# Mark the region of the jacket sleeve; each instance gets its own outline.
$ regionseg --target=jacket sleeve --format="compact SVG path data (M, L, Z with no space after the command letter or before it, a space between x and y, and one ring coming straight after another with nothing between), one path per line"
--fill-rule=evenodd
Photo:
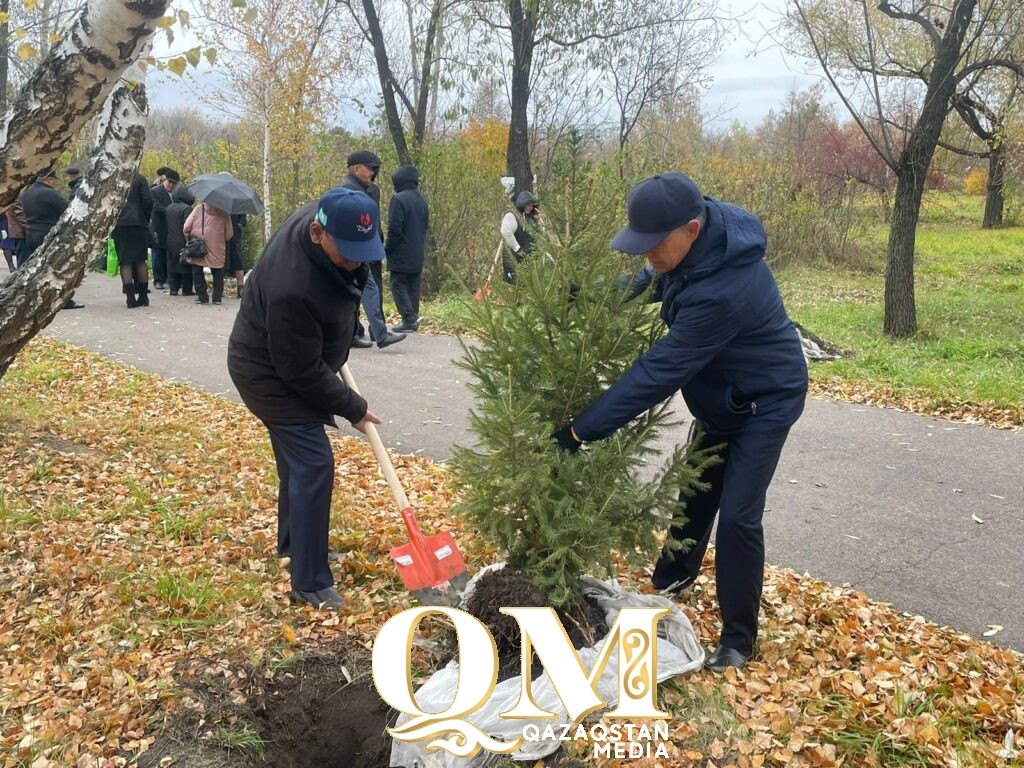
M368 404L360 395L348 389L335 371L330 370L321 355L324 340L320 322L301 297L287 296L271 302L267 309L266 324L268 331L268 351L276 372L288 387L313 406L341 416L353 424L365 417Z
M385 252L390 257L396 250L400 248L405 238L404 230L405 224L405 211L397 195L391 198L389 205L388 218L388 228L385 246Z
M143 215L143 221L150 222L154 207L154 200L149 187L144 178L139 174L135 179L135 185L138 191L140 203Z
M681 307L668 333L654 344L648 352L636 360L630 369L576 419L572 425L579 437L587 441L606 438L633 419L667 399L682 387L720 353L740 331L734 304L726 297L714 297Z
M183 233L187 240L192 234L196 213L199 209L194 207L185 220L183 227Z
M502 237L507 245L513 253L517 253L520 249L519 244L515 238L515 233L518 227L518 221L513 213L509 212L502 219L500 231Z

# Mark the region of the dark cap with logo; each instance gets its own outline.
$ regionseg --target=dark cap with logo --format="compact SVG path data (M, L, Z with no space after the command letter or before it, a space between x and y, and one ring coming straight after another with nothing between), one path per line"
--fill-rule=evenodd
M368 150L358 150L349 155L347 162L348 167L360 164L365 165L372 169L379 169L381 166L381 159L375 154Z
M383 244L380 238L380 216L378 204L363 192L340 187L329 190L320 200L317 220L332 237L340 253L348 260L360 263L383 260L385 256Z
M628 225L619 231L611 241L612 248L624 253L638 255L646 254L674 230L701 216L705 209L704 198L696 184L685 173L671 172L656 175L639 182L627 196Z

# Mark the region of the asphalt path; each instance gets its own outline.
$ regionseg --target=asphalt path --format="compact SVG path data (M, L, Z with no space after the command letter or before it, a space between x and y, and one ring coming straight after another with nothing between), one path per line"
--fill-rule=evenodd
M1024 650L1024 434L918 416L896 410L809 399L803 417L794 427L769 493L765 519L767 560L839 585L848 585L898 609L979 637L994 625L1003 627L989 639L995 644ZM150 308L126 309L118 280L91 272L75 296L86 308L60 312L45 333L166 378L180 380L232 400L239 400L226 371L226 343L239 302L229 295L221 306L194 304L192 298L152 293ZM446 460L453 445L473 444L467 420L474 401L466 385L467 374L455 365L462 349L456 337L420 333L386 349L353 350L349 364L372 410L385 420L381 436L393 450ZM685 437L685 428L665 439L665 448Z

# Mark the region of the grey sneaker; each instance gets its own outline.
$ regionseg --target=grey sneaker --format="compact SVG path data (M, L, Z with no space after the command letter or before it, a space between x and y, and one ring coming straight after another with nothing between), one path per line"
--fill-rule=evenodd
M308 592L292 589L290 595L290 601L293 603L302 603L310 605L318 610L341 610L345 607L345 602L343 598L333 586L320 590Z

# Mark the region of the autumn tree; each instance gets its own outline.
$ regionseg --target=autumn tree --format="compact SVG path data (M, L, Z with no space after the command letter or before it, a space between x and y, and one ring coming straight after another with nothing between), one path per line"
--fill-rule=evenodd
M436 108L440 84L439 67L441 59L443 24L461 0L403 0L401 9L397 3L380 0L338 0L346 7L372 52L379 83L387 127L400 164L418 163L426 140L429 117ZM412 148L406 140L406 122L411 125ZM402 56L394 49L407 47L408 57ZM397 24L399 15L404 20L405 31Z
M226 115L260 126L262 133L262 190L264 202L264 239L269 240L273 226L271 201L279 184L273 177L273 169L279 164L287 167L283 174L292 176L286 209L302 203L299 178L310 157L308 151L315 135L324 130L347 57L337 4L315 0L204 0L192 27L221 63L231 85L226 88L213 86L205 80L195 88L203 100Z
M630 16L627 10L628 0L510 0L500 3L489 0L473 0L477 15L490 31L500 34L503 51L508 50L509 74L510 131L507 152L507 174L515 179L515 191L532 190L534 182L530 146L530 105L537 61L546 50L557 49L578 57L581 65L593 65L594 44L604 41L627 41L626 49L631 49L636 39L651 34L660 27L683 23L686 19L676 12L677 3L660 6L666 12ZM691 18L715 15L714 0L707 0L701 5L684 3Z
M83 8L67 33L50 50L27 80L6 116L3 133L6 139L0 154L0 209L13 202L21 189L32 182L60 156L81 129L103 108L97 123L97 141L85 171L85 179L74 200L27 264L0 284L0 375L6 372L20 350L49 322L82 280L88 263L100 252L122 208L142 151L147 104L140 69L128 71L143 51L166 7L166 0L96 0Z
M1021 63L1000 37L999 26L1019 12L1018 0L956 0L948 5L928 0L882 0L876 7L839 0L794 0L791 15L792 45L817 60L831 84L872 145L897 177L887 252L884 333L897 338L913 335L918 328L914 284L914 254L918 219L928 173L943 127L965 85L1006 69L1021 73ZM912 120L901 120L890 111L893 90L902 89L911 82L916 104Z

